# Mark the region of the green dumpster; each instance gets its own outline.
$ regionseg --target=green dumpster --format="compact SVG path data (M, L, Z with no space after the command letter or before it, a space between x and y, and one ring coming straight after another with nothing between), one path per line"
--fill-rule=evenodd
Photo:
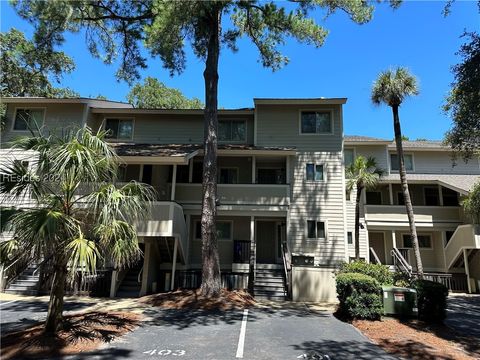
M383 294L383 299L384 315L391 315L415 317L418 315L417 300L417 293L415 289L407 288L403 287L387 286L382 286Z

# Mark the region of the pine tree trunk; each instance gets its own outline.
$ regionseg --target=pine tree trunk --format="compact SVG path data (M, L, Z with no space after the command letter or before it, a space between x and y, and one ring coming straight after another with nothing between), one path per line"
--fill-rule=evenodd
M399 163L399 171L403 195L408 219L409 223L410 233L412 243L416 262L417 273L419 278L423 280L423 267L420 252L414 217L414 214L407 181L402 142L402 136L399 115L398 106L394 105L392 107L394 122L394 128L397 156Z
M217 211L216 207L217 195L217 138L218 120L217 116L218 100L218 64L220 47L219 43L221 14L217 7L212 6L210 37L208 43L206 65L204 73L206 103L204 114L204 150L203 173L203 182L202 187L203 191L201 225L202 245L202 277L201 292L204 296L211 297L215 297L219 295L221 286L220 271L216 227L216 215Z
M61 328L63 317L63 311L65 287L67 272L67 262L65 256L62 255L55 259L54 272L54 276L50 293L50 297L47 316L44 331L47 334L54 335Z
M362 190L362 186L357 186L356 200L355 215L355 259L358 260L360 259L360 245L359 241L360 233L360 202Z

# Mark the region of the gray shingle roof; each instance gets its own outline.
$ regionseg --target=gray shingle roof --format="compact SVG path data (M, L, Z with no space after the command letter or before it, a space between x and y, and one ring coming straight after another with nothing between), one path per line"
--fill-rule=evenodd
M436 140L427 140L425 141L404 141L402 142L403 148L408 149L443 149L448 150L451 148L443 144L442 141ZM396 148L396 146L395 142L392 142L389 146L389 148Z
M463 193L468 193L476 182L480 181L480 175L472 175L442 174L407 174L407 181L414 182L437 182L441 185ZM389 174L391 175L382 176L380 181L388 183L389 182L400 182L399 174Z
M346 142L388 142L391 140L379 138L366 136L356 135L346 135L345 134L344 139Z

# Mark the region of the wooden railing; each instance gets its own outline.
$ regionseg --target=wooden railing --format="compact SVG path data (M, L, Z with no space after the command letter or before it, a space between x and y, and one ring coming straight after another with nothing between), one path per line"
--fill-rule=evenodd
M436 273L424 273L424 279L427 280L437 282L442 284L446 286L450 291L459 292L468 292L468 286L466 274Z
M87 275L81 272L77 272L75 276L74 282L67 284L66 291L67 293L75 295L86 295L96 297L108 297L110 292L112 273L112 269L104 269L100 270L97 270L95 274Z
M248 264L250 260L250 256L251 242L248 240L234 240L233 245L233 262L236 263Z
M202 276L201 271L197 270L187 270L185 271L177 271L175 275L175 288L192 289L200 288ZM235 289L239 290L243 290L248 288L248 273L221 272L221 287L231 290Z

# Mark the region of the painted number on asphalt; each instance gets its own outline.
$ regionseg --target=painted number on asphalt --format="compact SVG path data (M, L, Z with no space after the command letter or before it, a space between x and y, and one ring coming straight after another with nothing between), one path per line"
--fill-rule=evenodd
M322 355L315 351L311 351L298 356L297 355L297 359L317 360L330 360L330 359L329 355L324 354Z
M165 349L157 350L159 349L154 349L152 350L144 351L143 353L151 356L155 355L160 356L182 356L186 354L185 350L175 350Z

